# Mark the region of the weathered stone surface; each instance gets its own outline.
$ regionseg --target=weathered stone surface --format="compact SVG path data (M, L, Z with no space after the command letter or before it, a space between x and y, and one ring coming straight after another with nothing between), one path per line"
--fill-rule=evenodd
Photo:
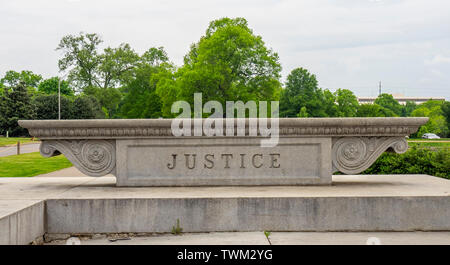
M117 149L122 151L118 152L117 163L117 186L170 186L211 185L287 185L310 184L324 184L331 183L331 159L330 155L331 143L330 138L284 138L275 148L263 148L259 146L259 139L184 139L177 138L173 139L117 140Z
M178 218L184 232L237 231L441 231L450 231L450 180L424 175L334 175L332 186L248 186L196 187L168 187L116 188L114 176L94 178L76 177L0 178L0 244L26 244L47 233L53 236L58 233L70 235L79 234L114 233L137 233L170 232Z
M15 245L28 244L44 234L45 230L44 207L44 202L38 200L22 199L24 198L19 196L13 200L4 200L0 198L0 245Z
M31 135L38 137L42 140L41 154L48 157L62 153L82 172L90 176L102 176L110 173L117 175L117 186L148 186L255 185L293 185L330 184L332 173L338 171L347 174L358 174L366 169L387 149L401 154L409 148L404 137L417 131L418 127L426 122L429 118L296 118L294 119L279 119L279 144L274 147L260 147L260 141L267 138L259 131L251 137L248 132L244 135L238 135L238 119L233 120L235 136L207 136L204 131L202 136L186 136L176 137L172 135L171 126L172 120L159 119L125 120L74 120L52 121L19 121L20 125L28 129ZM245 119L245 125L249 125L251 120ZM269 119L269 125L274 122Z

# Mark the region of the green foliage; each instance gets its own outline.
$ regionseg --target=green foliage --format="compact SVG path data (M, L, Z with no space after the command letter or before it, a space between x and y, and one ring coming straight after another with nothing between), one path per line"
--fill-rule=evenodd
M305 68L296 68L288 75L285 89L282 92L280 102L280 117L296 117L302 107L306 107L308 117L325 117L329 115L325 112L326 108L324 104L325 98L323 91L319 89L315 75L309 73Z
M34 118L40 120L54 119L58 119L58 94L52 94L48 95L44 94L36 96L33 100L33 104L35 108L36 114ZM61 95L61 119L70 119L74 116L72 114L73 112L73 106L71 101L66 95Z
M356 113L356 117L393 117L397 115L391 110L383 107L377 104L360 104Z
M402 107L398 101L394 99L392 95L383 93L378 96L374 103L380 106L390 110L397 116L400 116L402 113Z
M165 76L160 74L163 73L170 72L172 65L167 63L168 57L164 50L161 48L151 48L142 55L142 61L133 71L133 77L128 80L127 81L122 89L123 90L128 92L121 103L119 116L126 118L157 118L162 116L161 109L162 107L160 95L167 98L166 91L164 91L160 94L157 93L157 84L161 78L165 79Z
M447 137L450 137L450 102L446 101L442 104L441 108L442 112L442 113L446 121L447 125Z
M335 96L337 105L337 117L355 117L358 109L359 104L357 98L353 93L353 92L347 89L339 89L335 92Z
M68 97L64 95L61 95L61 119L100 119L105 117L105 115L101 109L101 105L95 97L84 95L77 96L74 98ZM35 118L40 120L43 119L58 119L58 94L52 94L50 95L40 95L35 97L33 101L34 107L35 105L36 114Z
M273 245L272 244L269 237L270 237L271 233L270 231L266 231L265 229L264 234L269 244L269 245Z
M101 86L98 80L97 71L100 64L100 60L97 49L102 40L98 34L85 34L81 32L79 35L68 35L63 37L56 49L63 52L63 57L59 60L58 64L60 71L69 70L69 78L77 88L81 90L86 87Z
M86 95L82 95L76 97L73 102L73 107L71 119L101 119L105 118L105 114L103 110L102 109L100 102L94 97Z
M247 21L242 18L224 18L211 22L206 32L205 36L201 37L200 41L192 45L190 51L185 57L184 66L179 69L175 75L175 82L162 81L167 90L167 85L173 85L168 91L178 90L177 98L188 102L193 103L193 94L197 92L203 93L203 101L216 100L225 106L225 101L240 101L278 100L281 88L281 84L279 80L281 68L278 55L266 46L261 37L253 34L252 30L248 28ZM164 104L169 101L163 100ZM298 112L299 108L294 114Z
M27 130L18 126L17 121L23 119L33 119L35 114L33 105L31 103L31 97L27 89L25 82L19 81L15 86L8 88L10 89L5 88L3 94L0 98L0 134L6 134L7 130L11 136L18 136L27 135Z
M413 146L405 154L383 153L371 167L361 174L426 174L450 179L450 148L443 148L435 150L427 148L419 148L417 146Z
M38 87L39 83L42 79L42 75L35 74L31 71L29 71L25 70L20 72L21 73L11 70L5 73L5 75L0 81L3 87L9 88L16 87L21 83L27 88L32 88L34 89Z
M58 93L58 86L59 78L57 77L51 77L53 78L46 79L39 83L38 87L38 91L47 94L53 94ZM61 94L67 95L68 96L72 96L74 95L74 91L69 87L69 83L65 80L61 80L60 83L60 88Z
M336 103L336 95L327 89L326 89L324 90L323 91L323 96L324 96L323 100L323 104L325 111L326 115L330 117L337 117L338 115L338 107Z
M175 66L167 65L167 67L162 67L157 74L153 75L152 79L156 85L156 89L155 92L159 97L161 105L161 116L167 118L174 117L174 114L171 113L171 107L173 103L177 100L178 91L181 90L177 87L180 83L176 81L176 75L181 73L176 73Z
M301 107L300 111L297 115L297 117L304 118L308 117L308 115L307 110L305 106Z
M171 233L175 235L179 235L181 234L183 230L180 226L180 222L179 219L177 219L176 224L176 226L173 226L172 229Z
M446 101L442 104L441 108L443 115L445 118L448 125L450 125L450 102Z
M425 133L434 133L439 135L443 137L448 134L448 125L445 118L443 114L442 107L444 105L444 101L434 100L430 100L428 101L417 106L417 107L411 114L412 117L429 117L429 121L424 125L420 127L417 133L412 136L415 137L421 137Z
M91 96L97 99L101 106L108 112L104 113L109 117L114 117L118 110L119 104L122 99L122 94L118 88L110 87L103 88L101 87L86 87L84 94Z
M103 54L99 54L99 62L98 71L97 75L100 77L98 82L102 82L98 86L104 89L112 87L116 87L121 84L121 82L128 80L132 75L132 71L135 67L140 59L139 55L132 49L129 44L122 43L118 48L105 48Z
M413 111L417 108L417 104L416 103L411 101L407 101L405 105L403 106L402 107L401 116L404 117L409 117Z

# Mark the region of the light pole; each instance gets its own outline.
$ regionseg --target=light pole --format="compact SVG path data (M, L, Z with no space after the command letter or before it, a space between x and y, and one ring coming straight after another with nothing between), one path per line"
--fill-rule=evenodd
M58 77L58 120L62 119L61 118L61 100L60 87L60 83L61 79Z
M61 94L60 87L61 79L62 78L58 77L58 120L62 119L61 118ZM66 73L66 74L61 77L64 78L66 77L68 73Z

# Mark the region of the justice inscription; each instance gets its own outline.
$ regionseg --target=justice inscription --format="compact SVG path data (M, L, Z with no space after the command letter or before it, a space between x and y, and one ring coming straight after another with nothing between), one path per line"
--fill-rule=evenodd
M277 153L266 154L258 153L250 155L244 154L220 153L222 154L205 154L204 156L197 158L198 154L172 154L170 158L171 162L167 163L167 168L171 170L176 168L181 162L181 166L191 170L200 167L207 169L211 169L219 167L224 169L228 169L234 166L244 169L248 167L259 168L281 168L280 159L281 155ZM181 159L180 163L176 162Z

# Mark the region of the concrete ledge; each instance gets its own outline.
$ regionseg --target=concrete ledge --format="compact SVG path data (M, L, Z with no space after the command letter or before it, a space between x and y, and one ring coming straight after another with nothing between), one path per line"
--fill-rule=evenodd
M210 198L158 199L53 199L47 201L48 233L110 233L133 232L170 232L179 218L183 232L246 231L418 231L439 231L450 230L450 197L318 197L314 198L302 197L291 197L289 198Z
M44 201L28 200L0 200L0 245L17 245L28 244L37 238L44 235L45 231Z
M333 186L266 186L232 187L154 187L132 188L115 187L115 178L111 176L98 178L78 177L0 178L0 244L27 244L45 233L87 234L104 233L133 233L170 232L178 219L183 232L242 231L390 231L450 231L450 180L424 175L398 175L348 176L333 176Z

